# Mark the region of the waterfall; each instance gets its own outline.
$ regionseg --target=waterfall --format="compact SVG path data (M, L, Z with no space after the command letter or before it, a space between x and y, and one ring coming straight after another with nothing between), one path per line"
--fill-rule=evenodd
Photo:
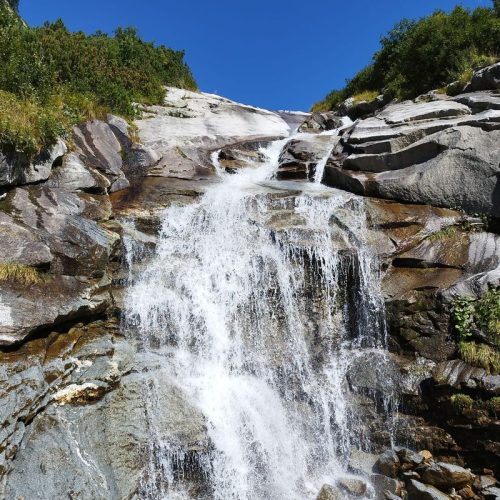
M290 138L272 143L262 151L268 160L258 166L230 175L217 168L222 182L210 187L198 201L186 206L172 206L166 209L155 255L129 286L126 301L127 325L140 335L144 352L159 368L147 385L145 405L151 424L151 469L143 496L153 498L189 498L173 472L186 457L186 450L176 442L162 442L155 432L155 420L170 409L158 403L157 392L168 380L205 418L210 446L196 457L209 488L198 498L231 499L313 499L322 485L344 474L350 447L370 448L362 434L354 431L357 413L350 399L346 374L351 360L361 353L385 348L384 310L379 288L378 266L365 241L367 231L362 199L318 184L271 181L280 153Z

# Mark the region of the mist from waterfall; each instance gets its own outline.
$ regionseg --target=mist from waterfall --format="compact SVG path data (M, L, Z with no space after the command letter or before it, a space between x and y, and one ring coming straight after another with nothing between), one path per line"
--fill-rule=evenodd
M365 352L385 349L383 302L379 293L379 268L365 242L366 228L363 201L358 197L314 183L271 182L281 151L291 138L273 142L261 151L266 157L266 162L231 175L216 164L221 182L213 186L194 204L166 208L155 256L129 287L126 303L128 325L140 333L144 350L161 366L147 390L145 402L151 425L151 468L142 494L147 498L188 498L188 494L174 472L177 464L185 458L187 452L176 442L163 442L155 433L155 419L170 409L157 403L156 392L166 381L176 387L205 416L210 446L197 457L209 487L202 498L227 499L292 499L315 498L320 487L345 473L350 447L369 449L370 444L362 433L353 431L358 419L351 400L346 373L353 358Z

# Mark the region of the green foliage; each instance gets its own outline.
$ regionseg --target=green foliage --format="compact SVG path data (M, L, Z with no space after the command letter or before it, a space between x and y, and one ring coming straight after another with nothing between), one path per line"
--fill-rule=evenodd
M33 153L33 143L39 147L54 140L54 123L58 122L68 131L72 125L86 117L99 116L108 111L130 118L136 115L134 103L157 104L162 103L165 85L196 89L196 84L184 59L184 53L142 41L134 28L117 29L114 36L98 33L88 36L81 32L71 33L60 20L37 28L28 28L12 10L0 4L0 89L10 102L2 107L3 112L8 112L10 107L18 108L24 104L28 108L21 114L32 117L34 108L41 111L40 125L30 118L18 125L14 116L0 116L0 146L8 145L20 150ZM31 135L26 123L33 123Z
M491 335L496 346L500 347L500 290L489 289L477 303L475 309L476 320L480 328Z
M454 329L459 341L465 340L471 336L471 331L474 326L491 336L495 344L500 346L500 289L494 289L492 288L487 291L477 300L464 297L457 298L453 303L451 319Z
M461 359L475 366L479 366L492 373L500 373L500 289L490 289L477 300L466 298L457 298L453 304L451 316L452 323L458 342L458 349ZM470 341L474 329L478 329L488 336L493 345L489 345Z
M459 393L451 396L450 400L454 409L459 413L461 413L465 410L471 409L474 405L474 400L470 396L463 394Z
M471 330L474 325L474 315L475 309L473 300L465 297L461 297L454 300L452 311L452 323L459 341L464 341L472 335Z
M326 112L336 107L346 98L344 90L334 90L328 94L323 100L318 102L313 105L312 110L314 112Z
M416 21L406 19L397 24L390 32L381 39L381 49L373 56L373 62L348 81L345 88L335 91L335 100L330 94L322 102L315 104L316 108L331 109L346 98L364 91L384 91L394 97L405 99L410 98L437 88L442 88L452 81L461 79L465 84L474 69L496 62L500 54L500 32L499 1L495 0L493 9L479 7L472 11L457 6L450 14L438 10L431 15Z
M500 397L497 396L490 399L490 400L486 402L488 408L492 413L496 415L500 414Z

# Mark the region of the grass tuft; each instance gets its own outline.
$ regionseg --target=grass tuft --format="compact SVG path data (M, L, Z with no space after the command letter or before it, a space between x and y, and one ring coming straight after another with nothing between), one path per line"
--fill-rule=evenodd
M16 282L25 285L30 285L42 283L44 280L37 269L31 266L8 263L0 264L0 281Z
M466 363L483 368L489 373L494 374L500 374L500 354L498 350L486 344L479 344L475 342L460 342L458 348L460 356Z
M374 100L379 94L379 92L375 90L367 90L362 92L361 92L354 95L353 98L355 104L365 101L369 102Z
M474 404L474 400L470 396L460 393L452 395L450 399L453 407L458 413L462 413L465 410L473 409L472 408Z

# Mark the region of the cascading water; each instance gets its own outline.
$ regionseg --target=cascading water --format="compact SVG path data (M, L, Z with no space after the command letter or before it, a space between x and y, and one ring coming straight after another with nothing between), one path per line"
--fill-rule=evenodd
M151 467L142 496L149 498L187 498L188 494L174 473L178 463L184 460L187 452L175 442L162 442L155 432L155 420L170 409L157 403L156 392L168 380L205 418L210 445L195 458L209 487L196 498L235 499L293 499L314 498L319 488L344 473L350 446L369 447L360 434L353 431L356 413L350 401L346 374L351 360L361 352L384 348L383 304L379 295L377 267L364 241L366 233L363 204L360 198L316 184L270 182L281 151L290 138L272 143L264 152L268 160L262 165L230 175L217 168L222 180L191 206L172 206L165 211L157 250L146 270L129 286L127 302L128 325L141 333L144 349L159 367L146 389L146 409L151 425Z

